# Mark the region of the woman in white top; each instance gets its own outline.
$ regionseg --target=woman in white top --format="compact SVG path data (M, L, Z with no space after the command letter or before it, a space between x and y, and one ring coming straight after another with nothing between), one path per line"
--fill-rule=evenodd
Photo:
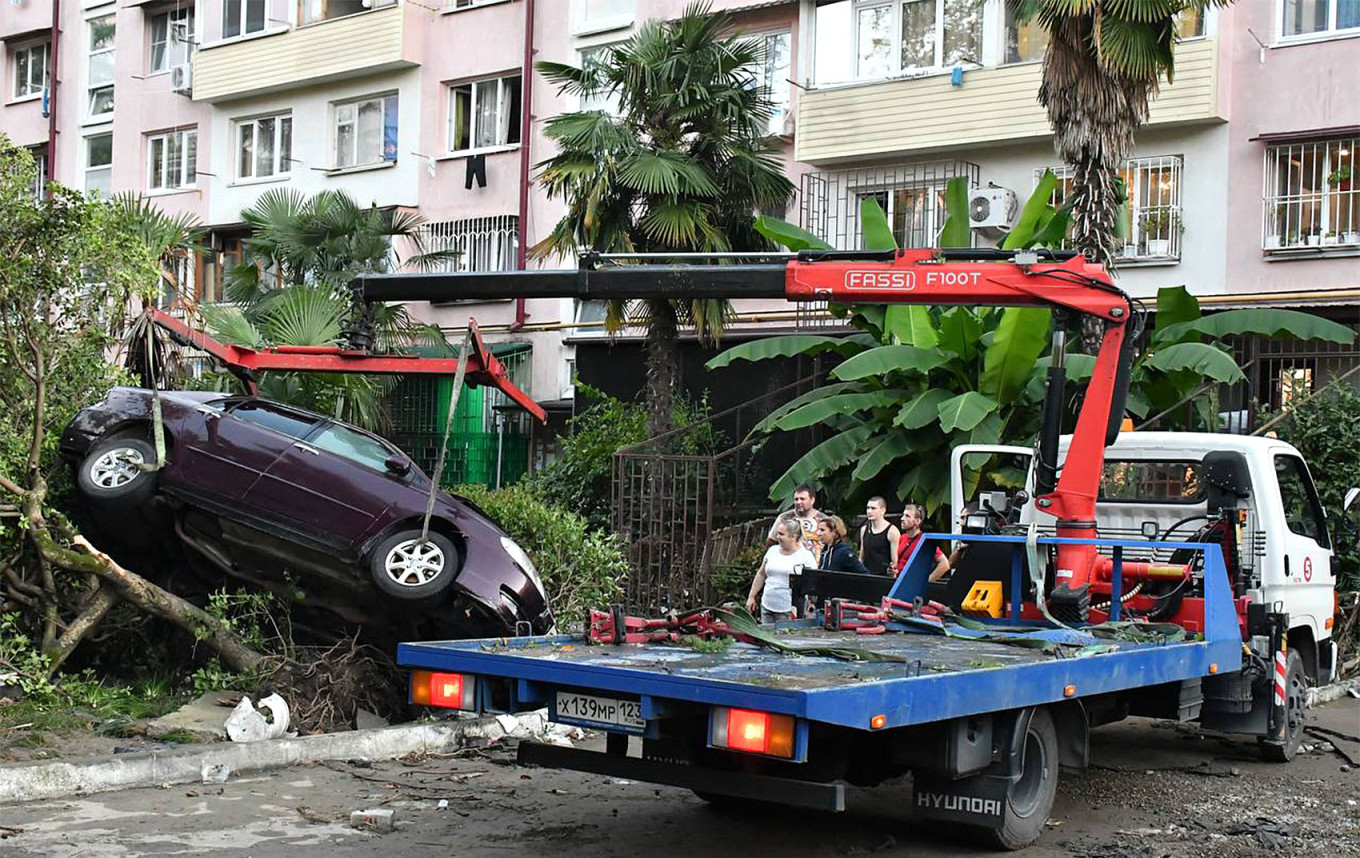
M780 521L776 531L777 544L769 547L753 582L746 604L747 610L755 614L757 594L760 594L760 622L770 623L795 617L788 577L797 569L815 567L816 559L802 544L802 533L799 524L794 521Z

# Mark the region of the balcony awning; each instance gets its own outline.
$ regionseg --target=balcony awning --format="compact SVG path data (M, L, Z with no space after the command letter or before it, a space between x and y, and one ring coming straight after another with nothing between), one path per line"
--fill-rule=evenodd
M1248 139L1250 143L1258 141L1272 143L1300 142L1360 136L1360 125L1351 125L1326 128L1295 131L1262 133Z

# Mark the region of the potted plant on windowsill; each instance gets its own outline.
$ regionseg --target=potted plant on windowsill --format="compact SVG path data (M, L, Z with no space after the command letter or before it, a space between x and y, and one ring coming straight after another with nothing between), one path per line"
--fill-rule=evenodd
M1339 243L1339 235L1334 231L1328 231L1324 236L1323 244L1328 245L1335 245Z
M1176 211L1169 209L1154 209L1145 213L1141 220L1143 232L1146 237L1147 255L1155 257L1166 257L1171 256L1172 236L1183 232L1184 228Z
M1360 230L1353 230L1355 229L1347 231L1343 234L1341 244L1354 245L1360 244Z
M1328 182L1331 187L1341 191L1351 191L1352 167L1348 165L1339 167L1328 174Z
M1317 247L1321 245L1322 237L1318 232L1312 232L1307 235L1306 240L1307 246L1312 247Z

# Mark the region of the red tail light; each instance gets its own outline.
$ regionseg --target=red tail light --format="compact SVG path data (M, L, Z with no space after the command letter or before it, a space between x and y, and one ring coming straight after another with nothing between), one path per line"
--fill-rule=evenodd
M475 710L475 676L461 674L425 671L414 671L411 675L411 701L416 704L463 710Z
M795 749L795 719L791 716L768 713L759 711L720 707L715 707L712 711L710 725L710 743L715 746L738 751L788 758L793 758Z

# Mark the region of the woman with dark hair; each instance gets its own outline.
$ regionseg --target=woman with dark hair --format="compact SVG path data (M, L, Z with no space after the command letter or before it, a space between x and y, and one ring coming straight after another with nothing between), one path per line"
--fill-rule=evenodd
M869 571L859 559L855 551L844 541L848 532L843 520L839 516L824 516L818 523L818 538L822 546L820 569L838 572L849 572L868 575Z

